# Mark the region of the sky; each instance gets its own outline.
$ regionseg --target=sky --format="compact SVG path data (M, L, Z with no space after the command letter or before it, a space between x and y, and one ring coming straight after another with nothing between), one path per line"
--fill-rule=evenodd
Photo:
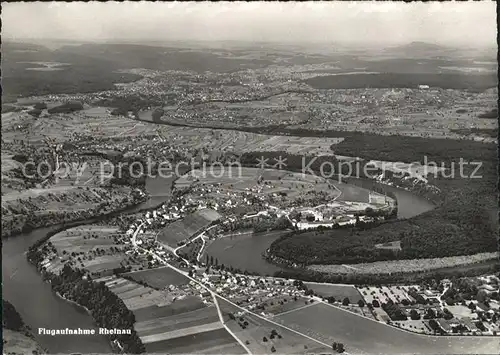
M238 3L156 2L92 2L67 3L45 2L11 2L2 4L2 35L4 39L59 39L85 41L138 41L142 40L157 41L179 40L214 41L235 40L239 41L298 42L403 44L415 41L421 41L448 45L483 46L496 46L496 3L492 1L468 2L403 3L395 2L324 2L318 3L242 2Z

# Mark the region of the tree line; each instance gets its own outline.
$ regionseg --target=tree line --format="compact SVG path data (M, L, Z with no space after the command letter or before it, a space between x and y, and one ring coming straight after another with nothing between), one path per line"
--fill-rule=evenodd
M429 177L429 184L436 186L441 191L437 193L418 185L408 187L417 194L421 194L439 204L434 210L409 219L381 225L366 231L354 231L353 235L338 230L323 233L313 232L295 237L283 237L274 242L271 248L276 256L299 264L313 260L317 263L328 263L365 262L394 259L394 254L381 251L374 244L396 241L401 241L402 252L397 254L398 259L431 258L458 255L468 255L483 252L493 252L497 250L498 216L493 212L497 205L496 197L497 162L495 145L468 141L438 140L411 137L383 136L353 134L342 142L334 146L335 152L342 155L362 157L367 160L357 162L363 171L363 165L370 159L410 162L420 160L425 155L429 161L434 161L449 169L447 173ZM243 155L242 161L249 164L262 155L272 159L284 154L283 152L274 152L266 153L254 152ZM470 164L462 166L463 176L458 176L460 159L464 161L481 161L481 178L470 178L476 167ZM287 155L287 170L297 170L303 163L301 157ZM324 161L336 161L332 158L322 157L310 166L313 171ZM403 185L404 180L386 171L387 178ZM452 171L456 174L447 177Z
M113 334L109 336L111 340L118 340L124 349L124 352L137 354L145 352L145 348L134 328L135 318L134 314L125 306L124 302L107 287L104 282L95 282L88 278L82 270L72 268L68 265L65 265L59 275L42 270L42 275L45 281L50 282L52 289L67 299L71 300L88 309L99 327L111 329L131 329L132 333L131 335L124 334L120 335Z

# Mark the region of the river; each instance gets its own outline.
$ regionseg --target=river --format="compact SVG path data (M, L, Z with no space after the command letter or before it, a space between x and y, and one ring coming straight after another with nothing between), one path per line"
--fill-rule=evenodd
M383 185L372 180L364 179L356 179L355 185L368 189L372 189L374 185L382 186L385 191L394 193L398 204L398 219L404 219L411 218L434 209L436 206L426 199L411 192L397 187L387 185Z
M83 308L66 301L57 296L52 290L50 284L44 282L35 267L26 260L26 252L30 246L51 232L62 227L62 224L40 229L2 240L2 259L3 298L11 302L27 324L32 328L36 339L41 345L51 353L71 353L75 352L96 353L110 353L112 350L107 337L98 335L62 336L38 335L38 328L57 329L73 328L92 329L98 329L92 318ZM150 195L150 199L126 211L135 212L142 209L154 207L169 199L171 195L171 186L174 179L155 178L146 180L146 189Z
M241 269L265 275L272 275L277 271L282 270L282 268L265 260L262 255L270 246L272 242L279 238L280 233L272 233L245 234L234 236L231 238L226 238L218 239L210 244L206 250L206 255L212 256L218 259L219 263ZM431 210L436 207L427 200L408 191L398 188L384 185L385 191L394 193L398 202L398 218L402 219L409 218ZM368 180L357 179L356 185L348 185L349 189L371 188L375 182ZM351 191L352 195L356 195L355 191Z
M3 240L2 257L3 297L11 302L27 324L32 328L36 339L41 345L51 353L65 353L80 352L84 349L88 352L110 353L112 349L107 338L99 335L79 336L60 336L38 335L38 328L57 329L73 328L92 329L97 329L92 317L88 315L84 309L60 298L52 291L50 284L44 282L35 267L28 262L25 254L29 247L52 231L62 226L53 226L46 228L41 228L34 231Z
M79 336L46 336L38 335L38 328L56 329L73 328L97 328L91 316L83 309L58 297L52 290L49 284L44 282L34 266L27 262L25 253L35 242L61 226L53 226L46 228L41 228L34 231L3 240L2 257L3 297L11 302L16 308L27 324L32 327L35 337L39 343L51 353L93 352L100 353L111 353L111 348L107 337L97 335ZM251 260L255 263L265 262L261 256L263 245L265 249L269 243L262 243L262 238L247 238L231 246L231 253L227 252L227 246L222 248L218 261L224 263L224 254L233 256L225 265L232 265L235 261L234 256L239 254L237 249L249 256L240 260ZM397 195L400 218L407 218L434 208L427 200L420 198L409 192L391 187L387 187L388 191L394 191ZM156 178L146 180L146 189L150 195L149 200L133 208L129 212L157 206L170 198L173 178L169 179ZM250 270L248 263L233 266Z

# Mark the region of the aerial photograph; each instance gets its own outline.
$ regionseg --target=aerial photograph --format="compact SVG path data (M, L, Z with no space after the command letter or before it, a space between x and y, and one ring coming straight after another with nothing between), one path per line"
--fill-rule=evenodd
M3 354L182 354L427 355L500 354L500 260L498 172L498 60L496 2L66 2L10 2L2 4L1 83L1 197Z

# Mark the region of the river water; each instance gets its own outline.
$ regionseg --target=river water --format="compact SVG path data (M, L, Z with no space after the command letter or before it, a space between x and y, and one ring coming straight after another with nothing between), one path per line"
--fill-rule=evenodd
M49 284L44 282L34 266L28 263L25 254L29 247L52 231L62 226L53 226L46 228L41 228L34 231L3 240L2 257L3 297L11 302L16 308L26 323L32 327L35 336L39 343L51 353L70 353L74 352L97 353L108 353L112 351L107 338L99 335L75 336L56 336L38 335L38 328L56 329L75 328L97 329L91 316L83 309L58 297L52 290ZM398 207L401 218L407 218L434 208L431 203L403 190L389 187L386 189L396 193L398 200ZM170 198L172 179L147 179L146 188L151 197L148 201L130 210L137 211L141 209L155 207ZM244 248L249 252L252 248L251 243ZM262 259L259 251L258 260Z
M110 353L112 350L107 337L98 335L60 336L38 335L38 328L57 329L73 328L92 329L97 329L92 317L83 308L59 298L52 290L50 284L44 282L35 267L26 260L26 252L31 245L51 232L62 227L62 224L50 227L37 229L31 232L9 238L2 241L2 262L3 298L11 302L19 312L26 324L32 327L35 336L40 345L52 353L71 353L75 352L94 353ZM174 179L155 178L146 180L146 189L150 194L149 200L127 211L134 212L142 209L154 207L169 199L171 195L171 186Z
M435 208L435 205L424 198L406 190L387 185L383 185L367 179L356 179L355 185L371 190L375 185L382 186L385 191L394 193L398 203L398 219L404 219L413 217L429 211Z
M265 260L262 255L270 246L272 242L279 238L280 233L260 233L258 234L244 234L235 236L231 238L224 238L216 240L209 245L206 250L206 255L212 256L218 259L219 263L248 271L271 276L277 271L282 270L282 268ZM384 185L384 189L394 193L398 202L398 218L403 219L410 218L425 212L432 210L435 206L427 200L408 191L393 187ZM364 180L358 179L355 184L349 187L355 190L361 187L367 189L372 188L374 182L369 180Z

